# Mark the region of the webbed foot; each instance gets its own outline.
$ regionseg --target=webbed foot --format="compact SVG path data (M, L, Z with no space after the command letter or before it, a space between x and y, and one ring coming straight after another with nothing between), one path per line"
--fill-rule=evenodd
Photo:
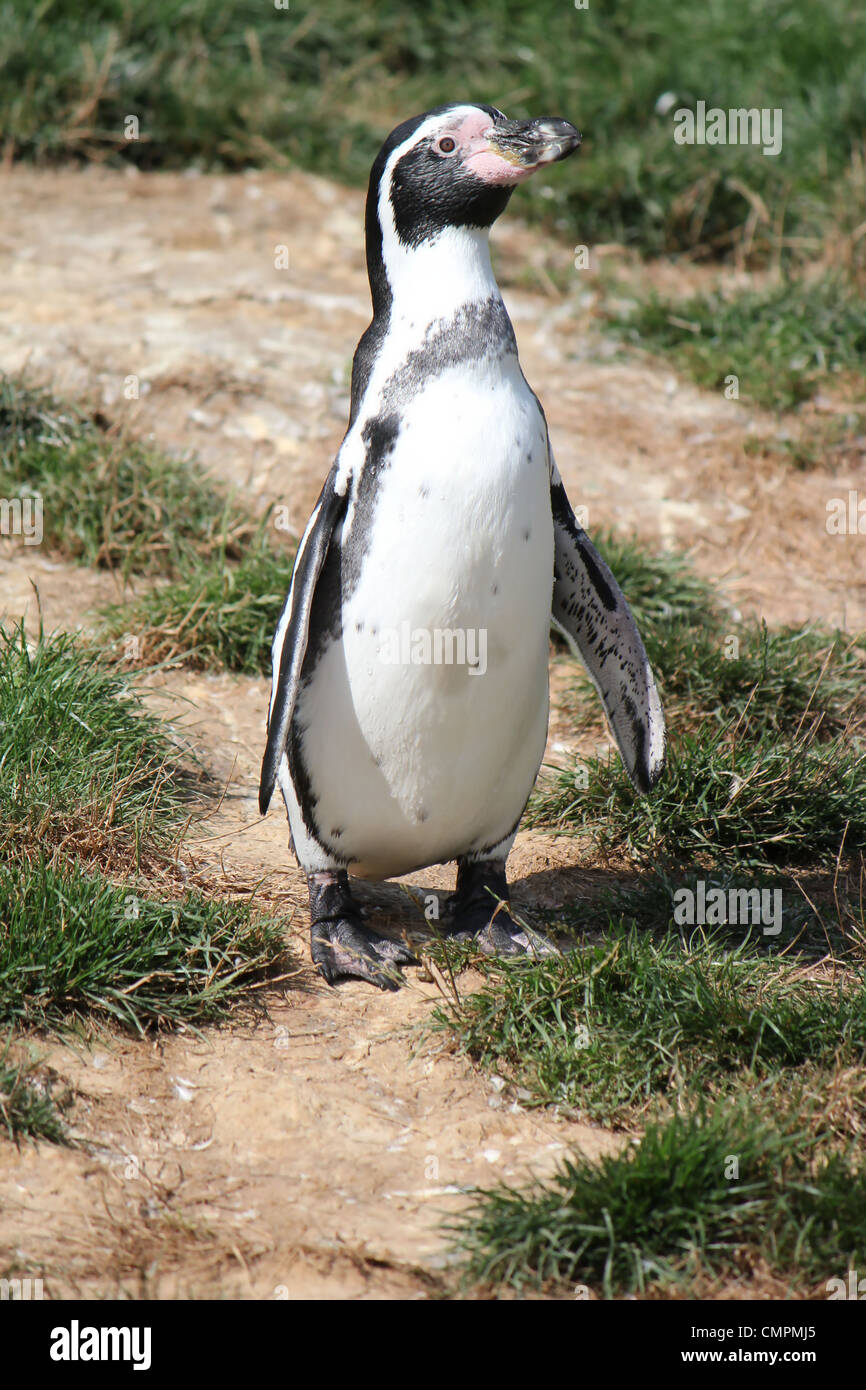
M398 969L400 965L418 963L411 951L401 943L379 934L364 925L359 909L350 892L347 871L319 872L308 876L311 918L311 953L314 964L327 983L334 985L339 978L361 978L385 990L397 990L401 981Z
M528 954L540 957L559 955L558 949L545 937L517 921L512 915L504 860L470 861L458 860L457 888L448 905L451 920L445 930L448 935L462 941L473 939L482 954L493 956L515 956Z

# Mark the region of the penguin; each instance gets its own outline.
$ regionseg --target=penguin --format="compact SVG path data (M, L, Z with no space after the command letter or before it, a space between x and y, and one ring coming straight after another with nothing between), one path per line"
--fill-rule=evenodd
M288 595L272 642L273 674L259 800L263 816L278 785L286 807L292 845L309 887L312 960L328 984L350 976L393 990L413 957L407 947L371 930L353 896L349 877L385 879L456 859L458 876L444 930L490 954L547 954L556 948L510 915L506 860L542 761L549 723L548 646L551 624L563 634L593 679L631 782L645 793L664 768L665 726L657 688L637 626L615 579L575 518L553 458L544 411L521 371L514 332L491 267L488 233L520 182L578 149L582 136L562 118L511 120L493 106L455 103L413 117L392 130L371 167L364 227L373 316L354 353L348 428L298 547Z

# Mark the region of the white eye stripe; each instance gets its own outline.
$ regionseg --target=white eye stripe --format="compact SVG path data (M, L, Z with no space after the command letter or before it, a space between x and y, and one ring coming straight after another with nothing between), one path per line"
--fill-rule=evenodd
M376 202L379 222L385 243L392 242L396 235L391 198L394 170L405 154L429 141L435 147L441 138L450 138L440 129L445 120L451 125L463 118L477 114L484 109L468 104L464 106L451 108L447 114L441 113L428 117L398 146L390 152L380 177ZM506 119L501 112L496 114Z

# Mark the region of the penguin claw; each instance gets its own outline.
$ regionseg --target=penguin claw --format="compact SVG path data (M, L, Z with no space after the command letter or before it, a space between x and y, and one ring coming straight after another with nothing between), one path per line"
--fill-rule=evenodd
M454 921L446 931L449 938L461 942L474 941L479 951L486 956L510 956L531 955L537 958L547 958L561 954L558 948L544 936L514 919L505 900L491 912L492 903L475 902L464 904L454 903Z
M517 922L507 912L499 912L475 937L476 946L482 954L489 956L513 956L530 955L540 959L560 955L558 948L544 936Z
M559 954L557 948L544 937L520 923L511 915L505 858L496 857L480 860L459 857L456 890L447 901L448 924L444 930L457 941L474 940L479 951L488 956L521 956L548 957Z
M388 991L397 991L401 982L397 966L418 962L403 944L377 934L347 918L335 918L314 923L311 932L311 953L314 964L328 984L333 985L341 978L360 978Z
M369 935L373 948L380 960L395 965L418 965L419 961L410 949L401 942L370 932Z

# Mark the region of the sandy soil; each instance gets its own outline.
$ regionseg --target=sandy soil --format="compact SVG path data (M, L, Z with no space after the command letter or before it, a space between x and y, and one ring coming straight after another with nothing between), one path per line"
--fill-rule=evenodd
M192 837L188 849L210 873L261 885L264 898L293 915L290 933L299 973L267 997L268 1013L257 1026L241 1025L139 1041L105 1033L90 1048L40 1039L47 1069L74 1094L75 1149L0 1146L0 1273L43 1278L47 1296L428 1297L438 1293L448 1263L440 1219L465 1205L467 1186L549 1172L567 1147L602 1154L624 1140L566 1116L526 1111L518 1097L418 1035L439 991L410 969L405 990L384 997L360 983L327 990L308 965L303 880L287 854L285 823L277 810L260 822L254 802L267 698L265 682L176 672L155 692L183 697L183 726L226 789L221 807ZM178 452L194 450L210 470L259 506L282 501L300 530L343 432L351 351L368 318L360 195L303 174L221 177L11 170L0 188L0 370L21 371L88 399ZM560 467L573 502L588 507L590 527L614 523L651 541L690 549L698 569L722 581L733 605L777 622L821 619L854 628L866 622L866 576L856 565L857 539L826 536L826 501L865 479L764 469L742 449L750 434L773 437L776 422L759 411L689 387L666 370L622 358L596 329L597 282L592 272L573 272L574 288L558 292L551 275L571 266L571 249L528 232L513 217L495 233L496 256L527 375L545 404ZM37 585L47 628L85 626L94 607L118 597L111 577L72 569L37 550L0 542L0 612L35 621ZM527 912L569 901L601 873L581 843L522 833L511 861L517 904ZM407 925L418 915L400 884L368 890L369 907ZM558 703L564 678L555 666L549 761L578 744ZM454 871L444 867L413 876L410 888L451 889ZM279 246L288 248L288 269L274 268ZM645 272L672 287L669 267ZM132 376L138 377L139 400L123 396ZM601 723L584 744L607 743Z

